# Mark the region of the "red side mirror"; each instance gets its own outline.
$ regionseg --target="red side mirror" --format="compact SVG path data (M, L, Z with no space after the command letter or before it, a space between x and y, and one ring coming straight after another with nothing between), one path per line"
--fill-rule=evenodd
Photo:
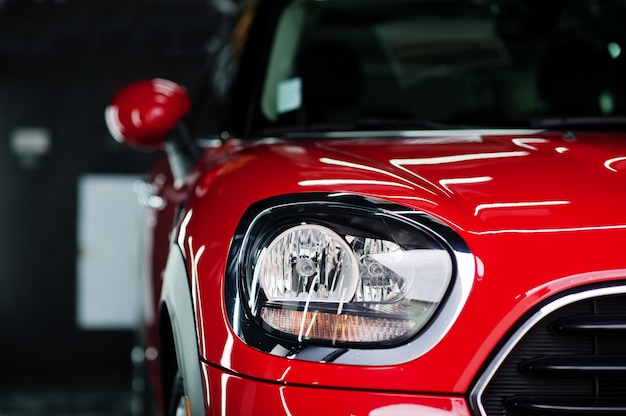
M184 88L173 82L162 79L151 79L135 82L125 87L116 94L105 112L105 120L110 133L117 141L139 147L154 149L162 149L167 135L186 114L190 108L190 100Z

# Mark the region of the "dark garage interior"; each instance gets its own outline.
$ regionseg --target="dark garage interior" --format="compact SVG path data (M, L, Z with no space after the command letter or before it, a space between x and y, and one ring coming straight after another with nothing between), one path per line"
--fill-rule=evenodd
M120 415L136 413L131 404L133 380L131 352L137 338L131 327L87 329L77 326L77 254L81 252L77 239L78 181L84 174L141 175L150 163L152 155L131 150L115 142L107 132L103 117L105 106L119 88L133 80L155 77L170 78L193 91L201 80L205 51L219 26L207 18L206 7L215 7L215 2L196 0L165 1L81 0L0 0L0 158L1 182L0 215L2 276L0 282L0 415ZM44 133L45 141L36 140L23 150L15 140L16 134L34 129ZM115 295L103 301L115 308Z

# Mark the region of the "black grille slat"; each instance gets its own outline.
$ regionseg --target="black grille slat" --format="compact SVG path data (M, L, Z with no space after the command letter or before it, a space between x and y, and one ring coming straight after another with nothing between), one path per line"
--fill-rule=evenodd
M524 412L533 414L556 415L613 415L626 414L626 408L623 399L610 399L596 400L574 399L571 397L532 397L521 396L510 398L506 400L506 407Z
M479 399L485 414L491 416L588 415L626 415L626 294L612 294L580 300L566 305L552 312L533 325L510 351L484 388Z
M533 374L563 373L574 374L585 376L591 373L593 375L603 373L626 376L626 356L582 356L557 356L537 358L526 361L520 364L520 368L525 372Z
M626 316L609 316L598 315L596 316L586 316L562 320L552 325L552 330L565 332L570 331L622 331L626 332Z

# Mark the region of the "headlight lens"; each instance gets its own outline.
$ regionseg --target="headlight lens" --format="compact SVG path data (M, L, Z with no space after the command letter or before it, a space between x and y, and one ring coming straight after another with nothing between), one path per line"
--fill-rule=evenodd
M301 225L289 229L277 236L260 255L254 278L270 302L283 301L331 302L342 303L348 302L353 297L358 280L358 266L357 261L346 241L331 230L317 225ZM258 288L256 283L253 287Z
M274 211L261 215L245 237L242 281L243 298L251 315L267 333L301 343L353 346L358 347L396 345L411 338L427 325L444 299L453 279L455 265L446 244L429 230L394 215L350 207L301 209L295 214L279 215Z

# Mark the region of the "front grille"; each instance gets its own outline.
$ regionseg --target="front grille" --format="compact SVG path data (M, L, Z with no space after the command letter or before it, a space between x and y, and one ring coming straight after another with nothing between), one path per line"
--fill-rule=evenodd
M626 286L595 289L569 295L543 307L512 338L477 385L476 406L483 415L529 416L546 415L626 415Z

